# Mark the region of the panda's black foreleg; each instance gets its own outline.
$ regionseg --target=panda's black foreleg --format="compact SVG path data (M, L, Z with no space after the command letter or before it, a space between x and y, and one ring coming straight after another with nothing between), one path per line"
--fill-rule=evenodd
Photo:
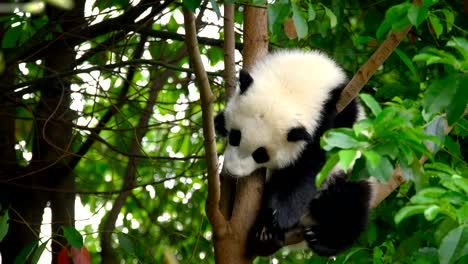
M315 253L325 256L335 256L350 247L358 238L367 225L369 212L369 205L371 197L371 187L368 181L349 181L342 177L334 177L328 184L326 188L319 191L318 195L312 200L309 208L311 217L312 216L315 223L305 227L305 232L304 236L309 246Z
M297 177L292 181L291 178L276 174L271 181L266 183L261 208L254 224L250 231L249 243L249 247L255 255L267 256L272 254L284 245L285 233L298 224L301 218L308 209L309 205L316 193L313 177L304 176L303 178Z

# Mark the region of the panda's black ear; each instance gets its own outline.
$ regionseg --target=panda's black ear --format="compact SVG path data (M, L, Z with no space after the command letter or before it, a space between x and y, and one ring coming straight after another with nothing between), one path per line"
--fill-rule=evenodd
M241 90L240 94L241 94L245 93L252 83L253 81L253 79L249 73L245 70L241 70L239 74L240 90Z
M287 140L290 142L302 141L300 140L308 141L312 139L312 137L307 131L305 127L301 126L292 128L288 131L287 138Z
M214 119L214 124L216 133L221 136L227 136L228 132L226 128L225 120L224 111L219 112Z

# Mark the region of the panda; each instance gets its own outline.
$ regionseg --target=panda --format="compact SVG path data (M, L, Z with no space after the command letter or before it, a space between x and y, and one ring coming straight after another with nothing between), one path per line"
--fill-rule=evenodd
M341 169L335 169L318 190L315 185L315 177L326 162L326 153L320 146L320 138L329 128L350 127L364 114L358 99L354 99L343 111L337 114L335 106L340 94L346 83L346 75L337 63L322 52L316 51L280 50L267 55L256 63L249 72L241 70L239 76L239 86L224 108L215 118L215 128L218 135L227 137L222 174L237 178L244 177L261 168L267 168L267 178L258 215L249 233L248 250L253 255L267 256L273 253L285 244L285 234L291 230L300 228L302 236L312 250L319 255L334 256L350 247L367 225L371 195L371 184L367 181L348 181L345 172Z

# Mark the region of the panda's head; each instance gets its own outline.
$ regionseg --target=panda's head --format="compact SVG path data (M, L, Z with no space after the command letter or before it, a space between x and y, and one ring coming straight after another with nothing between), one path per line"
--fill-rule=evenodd
M299 156L304 148L310 141L315 140L314 134L320 124L324 105L330 96L330 92L345 81L345 75L339 66L331 59L319 52L303 52L294 50L278 52L268 55L254 66L250 72L241 71L239 77L239 87L229 100L225 109L215 117L215 127L218 135L226 136L229 140L224 153L224 171L235 177L247 176L259 168L278 169L283 168L293 163Z

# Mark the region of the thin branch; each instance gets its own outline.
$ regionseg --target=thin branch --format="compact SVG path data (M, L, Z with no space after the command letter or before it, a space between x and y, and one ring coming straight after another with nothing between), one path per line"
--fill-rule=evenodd
M235 4L224 2L224 34L225 38L224 49L224 70L225 98L226 103L234 92L236 87L235 51L234 48L235 39L234 26L234 20ZM220 189L221 187L219 208L226 219L230 219L232 212L235 194L236 180L231 177L225 177L221 175L221 182Z
M103 262L109 261L109 263L118 263L112 245L111 235L115 227L115 223L122 208L125 205L127 197L131 194L131 191L134 187L137 169L137 164L139 163L139 159L135 158L130 158L128 162L124 178L123 188L131 188L127 191L120 192L104 221L102 226L101 245L101 254ZM146 127L152 115L157 96L163 85L163 79L165 74L155 76L151 88L150 88L148 101L141 115L141 117L138 123L138 129L136 129L132 143L129 148L129 152L133 155L137 155L142 152L141 141L148 130ZM147 38L143 38L140 42L145 42Z
M218 230L224 226L225 222L224 218L219 209L218 205L220 197L220 192L219 188L220 184L218 174L218 165L214 127L213 108L213 101L214 97L210 87L207 75L202 62L197 40L197 34L193 12L184 7L184 22L186 34L186 44L191 64L193 68L199 85L200 97L202 105L203 132L204 138L204 143L206 155L208 180L208 196L206 205L206 209L208 217L213 226L214 230Z
M90 67L83 69L77 69L58 73L45 76L39 79L24 82L13 85L6 85L0 84L0 88L7 88L11 90L21 88L42 82L46 82L53 79L62 78L79 74L84 73L88 73L94 71L112 71L116 68L120 68L126 66L137 67L137 66L141 68L142 65L159 66L176 71L191 73L193 73L193 69L180 67L168 63L164 61L147 59L132 59L134 60L123 61L116 63L109 64L103 65L98 65ZM222 74L218 72L206 72L210 75L215 76L219 76ZM23 90L19 92L23 94L34 91L25 91Z
M153 14L158 13L175 1L173 0L167 0L163 2L148 0L143 0L137 5L128 9L120 16L113 18L107 19L97 24L82 28L83 27L78 27L73 31L67 32L63 34L58 38L50 41L42 42L37 42L27 41L23 46L16 48L14 52L5 52L5 65L13 65L20 61L25 61L40 58L45 51L49 49L55 49L55 47L63 45L74 46L78 45L90 39L112 32L119 31L119 30L130 31L126 26L134 23L135 19L139 17L143 12L152 6Z
M137 31L148 35L154 37L164 39L176 40L181 41L185 41L186 37L186 35L168 31L148 29L149 28L145 28ZM204 37L197 36L197 40L199 44L218 47L223 47L225 40L221 39L216 39ZM240 51L243 49L243 44L239 42L234 42L235 48ZM227 37L225 34L225 38ZM132 28L132 26L129 27Z
M403 30L391 33L387 38L364 64L360 68L356 73L351 80L347 85L342 92L339 100L336 106L337 112L341 112L358 94L371 77L392 53L396 47L400 44L401 41L411 29L410 25Z

